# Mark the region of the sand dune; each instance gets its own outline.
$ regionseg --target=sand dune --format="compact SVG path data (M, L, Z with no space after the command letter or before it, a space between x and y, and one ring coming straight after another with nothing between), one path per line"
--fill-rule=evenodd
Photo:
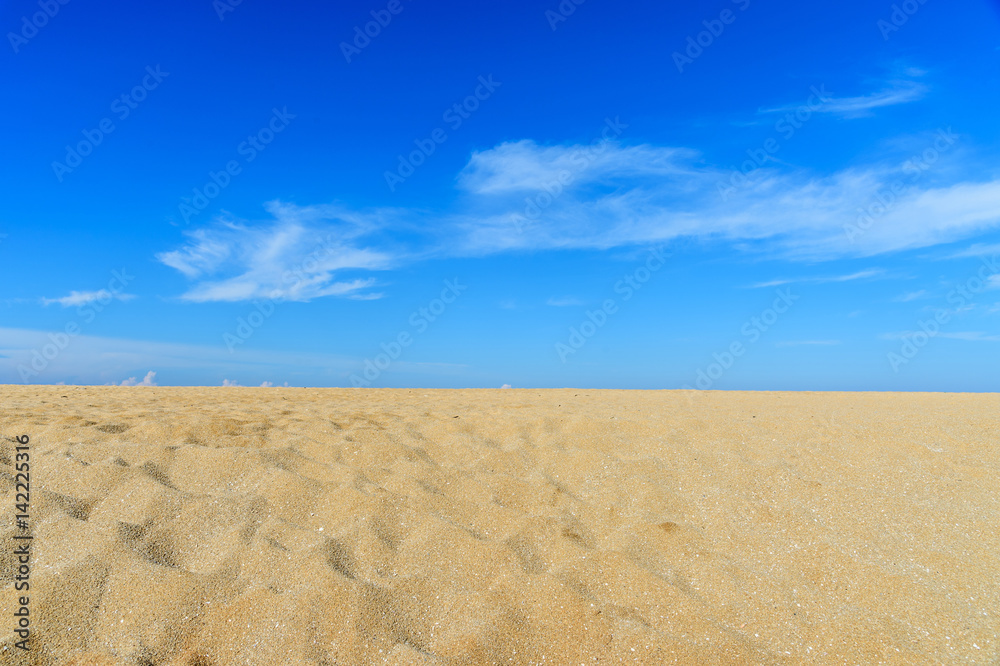
M996 663L1000 657L1000 395L636 392L569 390L438 391L317 389L0 387L2 505L0 663L222 665L227 664L720 663ZM13 436L31 436L31 636L29 655L14 647L16 537Z

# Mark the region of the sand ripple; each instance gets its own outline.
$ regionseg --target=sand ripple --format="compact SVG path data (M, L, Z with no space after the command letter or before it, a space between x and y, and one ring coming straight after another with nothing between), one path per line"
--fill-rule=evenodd
M2 435L30 434L33 448L32 659L36 664L221 664L716 663L995 663L1000 657L1000 538L995 524L1000 513L1000 397L987 395L714 393L583 391L481 391L0 387ZM2 609L0 663L26 663L12 651L14 496L11 441L0 442Z

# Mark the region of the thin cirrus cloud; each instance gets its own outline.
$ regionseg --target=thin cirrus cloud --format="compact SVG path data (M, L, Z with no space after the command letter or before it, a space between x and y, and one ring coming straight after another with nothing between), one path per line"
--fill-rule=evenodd
M69 295L57 298L42 298L41 301L44 305L59 304L63 307L78 307L97 302L109 303L114 300L126 301L136 297L134 295L125 293L117 293L104 289L93 291L71 291Z
M255 384L279 370L285 375L316 384L333 379L346 385L350 373L357 371L360 364L356 358L326 353L266 351L247 349L233 355L220 354L218 345L195 345L95 336L81 334L53 360L41 375L41 379L65 377L78 384L153 385L153 381L162 384L161 377L174 377L174 384L178 378L206 371L220 376L255 378ZM33 351L51 341L49 331L0 327L0 384L20 383L19 365L30 365ZM400 368L405 370L410 364L397 360ZM158 368L152 375L147 368ZM123 384L121 377L128 377Z
M748 288L767 288L797 283L838 283L878 277L884 275L884 271L880 269L866 269L864 270L842 275L830 276L821 276L787 279L779 279L753 284Z
M200 302L276 298L303 300L325 296L372 298L373 273L417 260L523 251L583 249L602 250L666 243L679 238L695 239L786 259L816 261L865 257L962 241L1000 226L1000 179L951 177L949 182L929 179L913 182L876 216L867 216L859 229L859 210L867 210L892 183L913 181L900 166L856 166L826 175L769 167L754 170L744 185L724 199L719 196L720 183L728 183L732 172L704 163L697 152L677 147L625 146L612 142L595 145L541 145L524 139L476 152L458 175L458 187L449 204L437 211L402 209L352 210L342 206L299 206L274 202L266 207L274 218L264 224L227 220L191 233L183 247L159 254L158 259L194 282L181 299ZM846 276L812 279L816 281L844 281L875 276L868 270ZM407 238L406 247L392 238Z
M596 146L566 146L560 145L542 146L529 139L501 144L492 150L473 152L468 163L459 175L459 185L462 189L478 195L517 193L537 190L541 187L556 188L561 176L568 175L570 182L587 182L608 177L649 176L695 178L700 175L692 163L697 157L697 151L681 148L660 148L642 145L625 147L607 143Z
M188 242L180 248L158 254L157 259L195 282L180 299L192 302L235 301L262 299L305 301L326 296L372 299L382 295L369 290L376 283L374 278L337 279L344 272L385 270L393 264L393 257L385 251L372 249L360 241L365 237L378 229L377 218L351 213L343 215L337 207L298 207L272 202L265 207L274 219L263 226L224 218L210 227L188 232Z
M888 82L887 86L881 90L870 94L850 97L828 97L810 108L813 112L826 113L851 118L870 116L875 109L913 102L923 98L929 90L928 86L912 80L894 80ZM783 113L795 111L801 108L801 103L790 105L759 110L761 114Z

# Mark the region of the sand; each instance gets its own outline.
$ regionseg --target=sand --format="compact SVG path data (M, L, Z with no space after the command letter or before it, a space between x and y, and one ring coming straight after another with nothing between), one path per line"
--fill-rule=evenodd
M545 390L400 390L0 386L2 506L0 664L214 664L963 663L992 664L1000 661L1000 395ZM18 534L32 534L29 652L14 647ZM15 526L14 435L31 436L30 528Z

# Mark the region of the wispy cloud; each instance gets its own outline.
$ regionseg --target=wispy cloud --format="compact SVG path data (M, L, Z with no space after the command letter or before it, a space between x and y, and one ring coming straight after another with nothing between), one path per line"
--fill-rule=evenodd
M923 181L910 187L859 237L851 240L844 229L858 221L858 210L867 206L893 182L907 177L900 166L853 167L824 177L774 166L754 170L748 185L724 202L717 191L730 172L706 165L694 151L669 147L604 145L596 156L590 146L543 146L522 140L475 153L459 176L455 199L442 210L406 209L348 210L339 205L302 207L273 201L267 208L273 219L259 224L227 220L191 233L183 246L157 256L194 282L181 299L196 302L279 298L302 301L327 296L378 298L372 273L422 259L542 250L635 248L689 238L787 259L816 261L865 257L956 242L1000 227L1000 180L940 182ZM873 277L872 270L849 275L807 280L832 282ZM782 280L756 286L771 286L800 280Z
M469 210L438 217L440 229L448 234L451 252L473 254L525 249L600 249L661 243L684 237L731 243L751 249L761 249L793 258L824 259L849 256L866 256L951 242L1000 224L1000 181L964 182L935 187L912 187L860 238L851 243L844 229L856 222L858 209L865 207L891 183L905 176L900 167L851 168L822 178L796 172L786 173L776 168L756 169L749 185L725 203L718 197L718 187L730 174L700 163L686 151L645 146L640 150L608 146L606 159L588 164L556 197L550 196L556 164L583 147L538 146L520 141L513 155L507 143L476 157L466 169L474 169L475 196L458 201ZM549 203L526 224L514 225L512 218L529 210L524 200ZM521 171L543 175L531 190Z
M42 383L56 379L78 384L106 385L110 383L121 385L121 377L134 376L139 369L157 367L160 378L167 371L171 377L209 376L214 377L234 377L249 385L256 385L264 378L281 373L297 385L350 385L350 375L364 365L365 358L302 350L292 352L245 349L234 355L225 354L223 345L193 345L93 336L80 334L53 360L36 381ZM18 366L31 364L34 351L51 342L50 331L0 327L0 384L21 384ZM464 372L467 366L455 364L398 360L393 362L393 371L403 374L448 375ZM148 376L150 383L158 375Z
M197 278L204 274L213 272L218 268L229 258L234 246L225 239L226 234L219 229L210 230L198 229L187 233L189 240L188 244L180 249L158 254L157 259L166 265L176 269L187 277L192 279ZM240 231L240 226L231 223L221 225L231 231Z
M126 301L135 298L135 295L124 293L114 293L106 289L86 292L76 291L71 291L69 295L58 298L42 298L41 302L45 305L58 304L64 307L77 307L99 301L109 303L115 300Z
M901 104L909 103L921 99L928 91L928 86L912 80L894 80L888 82L885 88L870 94L850 97L828 97L822 105L818 105L813 109L815 112L839 115L849 118L854 118L870 115L874 109ZM801 104L762 109L759 113L784 113L797 110ZM910 70L912 74L916 70Z
M457 180L461 189L480 195L534 192L559 182L561 175L569 174L574 182L587 183L628 176L697 177L699 172L692 162L697 158L697 152L690 149L676 147L628 146L606 143L599 148L588 146L541 145L529 140L502 143L494 148L473 153Z
M353 213L334 206L300 207L273 202L265 206L274 219L262 225L230 220L220 220L213 226L188 233L188 242L180 248L158 254L157 259L166 265L176 269L196 283L180 298L194 302L275 299L305 301L326 296L341 296L357 298L378 298L381 294L366 292L376 283L372 277L338 280L337 276L346 272L383 270L394 264L391 252L385 249L373 250L363 244L361 239L378 231L377 216Z
M870 278L876 277L884 275L883 269L867 269L848 274L834 276L804 277L799 278L779 279L754 284L749 286L749 288L766 288L797 283L838 283Z
M193 345L80 335L50 363L51 364L37 379L43 382L50 377L77 383L101 385L109 383L120 384L121 378L135 375L138 369L157 368L160 376L167 370L172 376L194 373L207 373L213 376L244 377L272 377L277 367L289 375L302 376L319 372L335 377L342 377L346 386L348 374L358 365L358 359L324 353L288 352L266 352L262 350L246 349L235 355L225 354L222 345ZM48 331L0 327L0 384L21 382L18 365L30 365L33 351L50 341Z

